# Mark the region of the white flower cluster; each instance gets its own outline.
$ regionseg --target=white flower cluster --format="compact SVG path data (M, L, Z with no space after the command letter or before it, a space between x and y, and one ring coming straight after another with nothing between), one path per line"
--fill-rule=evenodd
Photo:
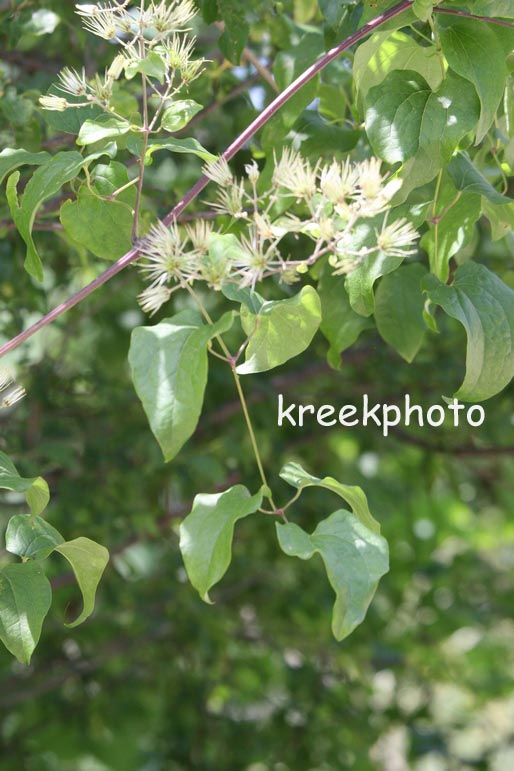
M103 76L96 74L94 78L87 81L84 68L79 72L73 68L65 67L58 76L57 88L64 93L84 99L78 103L57 95L47 95L39 98L40 105L47 110L62 111L66 109L97 105L112 113L111 101L114 85L127 67L132 67L145 59L151 53L160 57L166 70L164 99L168 99L193 81L202 72L204 59L192 59L196 38L189 38L187 24L198 13L192 0L162 0L141 8L128 8L129 2L85 4L76 4L76 13L81 17L84 28L89 32L122 47L122 53L117 54Z
M255 287L256 283L275 274L284 282L292 283L322 256L327 255L335 274L348 273L367 255L407 256L415 251L412 247L419 234L405 218L387 223L391 200L401 183L382 174L379 160L373 158L357 163L348 161L313 165L294 150L285 149L275 166L271 187L263 192L259 190L260 171L255 161L245 167L246 178L241 180L235 178L224 157L204 168L205 174L218 185L216 198L210 205L213 215L228 215L232 221L238 221L237 235L216 232L210 219L199 220L194 227L186 226L182 231L175 223L168 227L159 222L141 244L141 269L151 284L139 297L143 310L153 314L167 301L174 290L196 281L205 281L211 288L219 289L223 282L234 282L243 287ZM288 233L298 238L301 233L314 244L308 257L300 260L284 255L280 244ZM368 223L364 239L355 226L385 212L379 229ZM294 210L280 215L289 197Z
M26 391L22 386L16 385L11 376L4 371L0 371L0 409L7 408L12 406L26 396Z

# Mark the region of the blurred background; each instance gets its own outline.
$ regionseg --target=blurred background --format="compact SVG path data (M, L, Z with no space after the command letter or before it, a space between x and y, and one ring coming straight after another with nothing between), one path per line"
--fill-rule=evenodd
M362 486L390 544L391 564L363 624L345 641L337 644L329 631L333 597L319 558L306 562L289 559L278 549L271 517L250 517L237 524L233 564L212 595L216 605L205 606L187 581L178 548L178 526L197 492L216 492L240 481L254 491L259 485L229 369L212 359L204 412L196 435L172 463L164 465L130 381L126 358L131 328L146 322L134 299L144 285L131 268L8 358L29 395L12 409L0 411L0 449L10 454L23 476L44 475L53 495L46 517L68 539L84 534L108 546L112 559L98 590L95 615L82 627L67 631L62 621L80 605L77 589L57 556L49 562L55 598L31 666L25 668L0 648L0 768L9 771L184 771L335 771L342 769L397 771L506 771L514 767L514 519L514 387L485 403L486 423L478 428L398 429L385 439L377 429L276 428L276 395L283 392L288 402L360 405L363 392L374 402L402 403L404 393L426 407L455 392L464 374L465 336L458 323L442 318L440 335L430 334L414 363L409 366L370 329L343 356L339 371L327 367L327 343L319 334L308 352L275 371L245 379L244 384L265 463L279 501L291 496L277 473L285 461L297 460L311 473ZM36 103L64 64L100 72L112 54L109 44L82 33L69 2L0 3L0 136L3 147L71 149L74 137L53 131L51 113L42 114ZM24 244L13 231L3 193L0 208L0 341L5 341L97 275L106 264L67 239L58 227L55 201L46 203L35 234L46 267L43 287L23 272ZM199 47L211 62L205 75L194 84L191 97L209 106L194 124L194 135L211 151L219 153L271 98L271 90L245 58L236 69L223 60L217 47L217 31L198 21ZM265 64L291 45L305 25L319 34L320 45L330 37L315 2L245 4L253 48ZM147 221L167 212L200 173L200 160L161 154L148 170ZM356 158L363 152L357 127L347 122L352 80L348 59L341 59L324 76L322 97L342 112L339 134L322 141L326 156L343 157L352 142ZM492 243L487 223L479 222L465 250L483 259L514 287L513 235ZM308 530L339 505L329 492L310 489L294 509L294 520ZM15 495L1 495L0 526L25 507ZM235 168L264 153L266 136L240 153ZM316 158L322 150L304 126L302 150ZM211 292L204 300L216 315L229 307L224 298ZM178 294L157 319L189 305ZM261 291L269 298L285 296L273 283ZM1 565L11 557L0 549Z

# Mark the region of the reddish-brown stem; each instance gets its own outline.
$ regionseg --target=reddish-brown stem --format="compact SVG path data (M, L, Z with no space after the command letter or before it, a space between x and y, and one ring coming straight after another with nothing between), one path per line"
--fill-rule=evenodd
M343 52L374 31L412 6L413 0L403 0L392 8L376 17L362 27L324 55L281 92L223 153L225 159L230 160L281 108L297 92ZM89 284L59 305L33 325L0 347L0 357L17 347L37 332L79 303L136 260L139 254L138 248L134 247ZM202 192L210 181L204 174L164 219L164 224L169 224L176 219L193 200Z
M467 12L454 9L448 9L440 7L435 7L432 12L436 13L481 21L503 26L514 29L514 23L501 19L476 15Z

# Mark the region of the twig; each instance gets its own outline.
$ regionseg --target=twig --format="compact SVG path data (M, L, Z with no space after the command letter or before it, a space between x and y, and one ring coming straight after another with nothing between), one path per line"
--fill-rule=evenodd
M440 7L434 7L432 12L448 15L471 19L499 25L514 29L514 24L505 20L491 17L481 16L469 13L468 12L454 9L448 9Z

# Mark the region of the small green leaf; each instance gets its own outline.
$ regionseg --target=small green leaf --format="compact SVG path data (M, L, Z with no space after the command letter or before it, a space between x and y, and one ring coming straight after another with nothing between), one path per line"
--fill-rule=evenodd
M235 522L254 512L260 507L262 500L262 491L252 496L244 485L237 485L219 494L201 494L196 496L190 513L183 521L180 527L180 548L189 579L205 602L210 603L209 591L224 575L230 565L233 534Z
M31 561L26 563L10 564L0 570L0 638L9 651L23 664L29 664L33 652L40 638L42 624L50 608L52 595L50 584L44 573L40 563Z
M241 323L246 334L250 336L250 341L245 351L245 363L236 367L239 374L267 371L282 364L300 353L308 347L318 328L321 320L321 306L319 297L313 287L305 286L299 294L289 299L278 301L268 301L263 304L257 316L243 306L241 310Z
M196 114L202 110L202 106L193 100L176 100L171 106L166 109L162 116L161 123L161 128L170 132L176 132L185 127Z
M62 543L55 547L55 551L63 555L71 565L83 598L83 610L75 620L66 626L70 627L77 626L90 616L94 608L96 590L109 559L109 552L105 547L85 537L81 537Z
M5 536L6 550L20 557L33 560L44 559L59 545L65 541L57 530L39 516L15 515L9 521Z
M457 190L468 193L478 194L483 196L492 203L497 205L501 205L513 203L513 199L499 193L493 187L480 172L476 169L467 153L457 153L452 159L447 167L448 172Z
M164 139L150 139L145 156L145 165L150 165L152 162L152 157L155 152L159 150L166 150L173 153L190 154L196 155L205 161L215 161L217 157L206 150L196 139L191 138L183 139L168 138ZM127 141L127 148L133 155L140 156L142 148L142 138L134 134L130 134Z
M160 446L166 462L171 460L195 431L202 408L208 368L207 355L208 342L216 335L227 331L233 323L234 312L227 313L213 326L204 326L199 315L191 310L186 310L153 326L136 328L132 334L129 357L134 385L148 419L152 431Z
M39 515L46 507L50 499L50 495L48 486L46 482L42 477L32 478L22 478L19 474L16 468L8 456L4 453L0 451L0 489L5 489L24 494L25 498L33 516Z
M379 284L375 297L375 319L378 330L383 339L397 351L406 361L412 362L418 352L426 333L426 327L423 319L424 299L421 287L421 282L427 271L419 262L403 266L394 272L384 277Z
M280 547L285 554L305 560L310 559L316 552L320 554L323 560L329 581L336 594L332 618L332 633L339 642L346 637L363 621L380 579L389 570L388 547L384 538L368 529L354 514L344 510L338 510L319 523L311 536L294 523L276 524L277 535Z
M138 74L144 74L149 77L154 78L161 84L163 84L166 76L167 69L166 64L161 56L155 52L149 52L144 59L138 59L133 61L129 61L125 66L125 75L128 80L132 79Z
M422 284L432 303L439 304L449 316L456 319L464 326L467 336L466 372L465 379L455 397L464 401L483 401L500 392L510 381L514 375L514 291L483 265L471 262L458 267L452 286L441 283L434 275L427 276Z
M322 319L320 329L330 345L327 357L329 365L335 369L341 369L341 353L351 346L358 338L362 331L373 326L370 320L357 313L352 309L348 295L345 288L345 280L343 276L334 276L329 265L325 264L323 268L318 286L318 291L321 303Z
M434 4L434 0L414 0L413 4L412 9L417 18L424 22L428 21L431 16L433 12Z
M2 183L6 175L14 171L19 167L23 165L41 165L48 161L51 156L46 152L41 152L33 153L23 149L18 149L6 148L0 152L0 184Z
M221 290L226 298L245 305L252 314L258 314L265 301L257 292L247 287L242 287L235 283L230 282L226 282L222 284Z
M249 26L245 16L245 9L241 5L240 0L217 0L217 7L221 18L225 24L225 29L219 41L219 47L225 57L235 65L239 64L242 52L247 40L249 32Z
M379 534L380 532L380 525L370 513L366 496L364 492L360 487L345 485L330 477L326 477L322 479L315 477L307 472L298 463L288 463L281 470L279 476L289 484L299 490L314 486L324 488L335 493L349 503L353 512L364 525L372 531Z
M77 201L66 201L61 208L60 215L60 220L68 236L100 258L108 260L116 260L132 248L132 236L133 214L129 206L119 201L107 201L91 193L86 184L79 189Z
M79 146L89 145L104 139L122 136L128 133L133 125L126 120L106 115L102 115L94 120L87 120L82 124L76 141Z

